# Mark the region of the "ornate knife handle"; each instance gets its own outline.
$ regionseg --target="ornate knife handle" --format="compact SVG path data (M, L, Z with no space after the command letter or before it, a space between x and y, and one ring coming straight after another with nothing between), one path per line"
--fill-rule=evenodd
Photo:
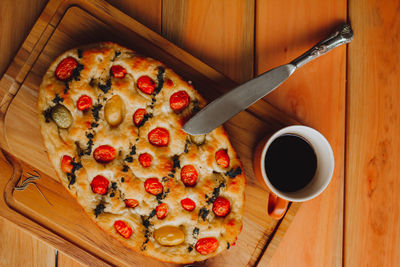
M326 39L320 42L313 47L302 55L297 58L290 63L294 65L298 68L302 66L312 60L320 56L341 45L351 42L353 38L353 30L349 24L342 24L336 32Z

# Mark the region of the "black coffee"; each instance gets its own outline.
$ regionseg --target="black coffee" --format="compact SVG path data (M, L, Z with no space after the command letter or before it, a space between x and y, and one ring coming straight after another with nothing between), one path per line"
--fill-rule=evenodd
M317 165L317 160L315 152L310 144L300 136L290 134L286 134L279 137L272 142L266 153L265 162L265 169L268 177L273 186L282 191L287 192L293 192L301 189L307 185L312 179L315 173Z

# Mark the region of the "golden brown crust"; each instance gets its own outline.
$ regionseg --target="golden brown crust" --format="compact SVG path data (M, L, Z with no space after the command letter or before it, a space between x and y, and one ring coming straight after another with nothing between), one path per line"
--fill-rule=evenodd
M192 86L159 61L141 56L130 50L113 43L106 42L69 50L57 58L52 64L43 78L38 98L39 121L49 157L62 183L77 200L87 213L100 227L127 246L140 253L166 262L185 263L204 260L218 254L234 243L242 227L242 219L245 179L240 162L222 126L205 136L204 143L196 141L181 130L183 122L189 118L199 109L205 106L205 101ZM178 226L185 234L185 240L182 244L168 247L160 245L154 238L152 234L154 230L167 225ZM123 121L117 126L111 127L104 118L104 106L113 95L119 95L123 101ZM55 77L55 70L60 61L69 56L75 58L83 67L69 82L62 82ZM62 104L70 111L73 119L72 125L66 129L59 129L49 115L56 103ZM164 85L157 95L145 95L137 88L137 79L144 75L148 76L158 84L158 79L164 80ZM116 158L108 164L102 164L94 161L93 150L101 145L109 145L116 149ZM149 144L148 133L156 127L163 127L169 131L169 144L165 147L159 147ZM169 100L172 94L182 90L188 92L190 103L182 112L176 113L170 107ZM215 237L220 244L215 252L203 256L194 249L197 240L205 237ZM192 164L198 172L197 184L193 187L185 187L180 178L181 166ZM212 210L212 202L218 194L231 202L231 212L225 217L216 217ZM90 185L93 178L100 174L107 178L110 184L106 195L95 194ZM144 181L155 176L163 185L165 192L157 197L145 191ZM98 116L94 110L80 111L76 105L78 98L85 94L90 96L98 110ZM83 166L74 168L74 175L67 175L61 168L61 160L64 155L72 156L75 161ZM131 118L138 108L145 108L147 113L153 115L141 126L136 128ZM127 240L115 230L114 223L117 220L127 221L134 232ZM223 168L216 163L215 152L225 148L230 158L229 168ZM155 208L161 202L168 204L168 213L166 218L161 220L154 216ZM114 78L110 73L111 65L120 65L126 69L127 73L124 78ZM138 156L142 153L149 153L152 158L151 167L144 168L138 161ZM196 209L190 212L183 209L180 201L187 197L195 201ZM127 208L123 200L132 198L140 201L136 208ZM99 89L99 84L106 86L109 81L111 85L106 93ZM98 216L94 215L97 207Z

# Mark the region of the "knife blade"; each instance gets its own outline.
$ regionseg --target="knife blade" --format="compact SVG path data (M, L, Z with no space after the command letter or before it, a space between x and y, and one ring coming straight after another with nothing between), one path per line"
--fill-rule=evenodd
M310 61L318 57L343 44L348 43L353 39L353 32L349 24L342 24L337 31L294 60L290 64L283 65L268 71L245 83L233 89L227 93L214 100L190 119L182 128L187 133L193 135L198 135L207 134L231 118L235 115L248 107L264 96L271 92L283 83L298 68Z

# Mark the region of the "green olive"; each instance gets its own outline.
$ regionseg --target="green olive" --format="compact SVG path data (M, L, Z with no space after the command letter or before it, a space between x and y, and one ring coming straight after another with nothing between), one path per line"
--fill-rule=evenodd
M123 114L124 104L120 96L116 95L113 96L113 97L109 99L105 105L104 111L105 119L111 127L112 126L117 126L122 122L123 118Z
M154 237L158 243L164 246L173 246L178 245L184 242L185 238L185 236L183 232L180 228L173 226L164 226L154 231Z
M52 110L51 114L52 118L59 128L65 129L70 127L73 121L72 116L70 112L65 106L58 104Z
M206 135L190 135L190 138L191 142L197 145L202 145L205 141L205 139Z

